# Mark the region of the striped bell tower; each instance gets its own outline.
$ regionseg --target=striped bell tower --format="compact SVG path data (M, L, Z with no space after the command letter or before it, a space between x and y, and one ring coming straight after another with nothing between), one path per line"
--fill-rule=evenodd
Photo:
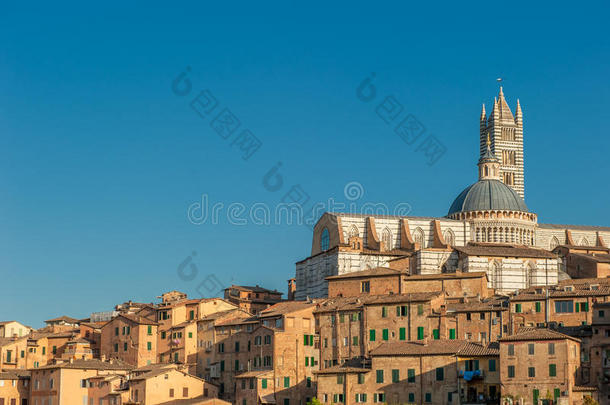
M517 103L514 117L505 99L502 87L500 87L499 94L494 100L493 108L488 117L486 114L485 105L483 105L480 118L480 157L486 153L488 140L490 141L493 154L500 159L500 180L515 190L524 199L524 169L523 146L523 115L518 99Z

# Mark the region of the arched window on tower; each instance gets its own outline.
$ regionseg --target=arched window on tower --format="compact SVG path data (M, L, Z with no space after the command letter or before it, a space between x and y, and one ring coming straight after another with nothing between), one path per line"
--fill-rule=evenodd
M554 236L553 236L550 242L550 243L549 247L551 251L555 249L560 244L558 238Z
M391 250L393 249L392 240L392 235L390 230L386 227L382 232L382 238L383 246L384 250Z
M352 225L350 228L349 233L349 237L358 237L359 235L359 231L356 225Z
M455 242L455 236L452 230L450 229L449 229L444 232L444 239L446 244L451 245L453 246Z
M330 245L330 239L329 232L327 228L324 228L321 235L320 243L320 247L322 251L325 251L329 249Z
M419 244L421 248L425 248L425 236L423 230L419 227L417 227L414 232L413 235L414 242Z

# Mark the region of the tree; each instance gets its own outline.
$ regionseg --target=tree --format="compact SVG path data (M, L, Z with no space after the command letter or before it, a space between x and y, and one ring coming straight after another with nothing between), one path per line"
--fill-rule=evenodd
M307 405L322 405L322 404L318 399L314 397L315 398L312 398L310 402L307 403Z
M592 396L588 395L585 395L583 399L583 404L586 405L599 405L599 402L595 400Z

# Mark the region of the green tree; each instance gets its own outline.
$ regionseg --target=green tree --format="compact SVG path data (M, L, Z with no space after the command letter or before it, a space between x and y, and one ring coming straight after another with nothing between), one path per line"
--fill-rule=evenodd
M314 397L315 398L312 398L310 402L307 403L307 405L322 405L322 404L318 399Z

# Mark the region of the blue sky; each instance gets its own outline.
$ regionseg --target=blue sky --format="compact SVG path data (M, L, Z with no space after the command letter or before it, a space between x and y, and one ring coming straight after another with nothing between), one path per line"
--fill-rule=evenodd
M608 225L608 138L610 46L605 18L610 10L607 2L591 2L576 8L530 3L364 3L352 2L192 3L169 7L166 3L107 3L99 7L77 3L4 4L0 24L0 319L17 319L37 327L45 319L64 314L81 318L129 299L149 302L165 290L178 289L196 296L202 285L257 284L285 291L286 280L294 275L294 263L308 256L312 234L305 225L232 225L222 215L217 224L192 224L187 217L187 208L207 194L210 203L277 204L292 185L299 184L312 201L345 200L344 186L351 181L361 184L365 194L356 202L409 203L412 215L443 216L457 194L476 179L479 113L483 101L489 106L498 90L495 78L504 77L504 92L513 111L518 97L524 110L526 178L526 202L542 222ZM436 164L428 166L425 155L403 141L375 114L375 106L390 94L411 114L448 149ZM224 140L209 126L213 116L201 118L188 104L204 88L218 100L217 112L227 107L263 144L247 161L231 139ZM374 71L377 98L367 104L356 97L356 87ZM279 161L283 187L274 193L262 186L263 176ZM188 67L192 91L186 97L172 93L172 81ZM191 280L178 276L177 268L192 265L198 272Z

